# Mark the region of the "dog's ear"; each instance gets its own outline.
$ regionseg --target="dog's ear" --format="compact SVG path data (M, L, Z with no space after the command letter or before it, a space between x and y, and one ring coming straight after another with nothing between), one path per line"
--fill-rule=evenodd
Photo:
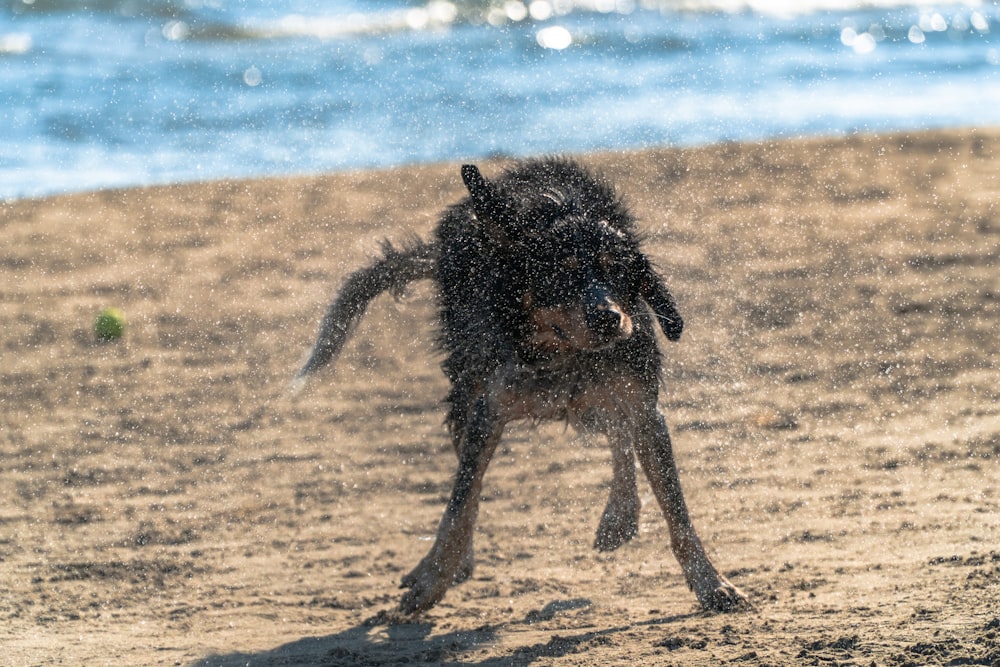
M469 164L461 166L461 173L463 181L471 196L474 204L477 209L482 205L487 205L495 196L494 190L482 175L476 165Z
M663 332L670 341L679 341L683 328L683 320L677 309L675 300L662 279L650 266L641 285L641 293L643 298L652 310Z
M475 165L462 165L461 172L463 181L470 194L471 201L477 218L483 223L489 226L494 235L504 238L506 234L506 229L509 225L510 212L507 203L493 185L486 180Z

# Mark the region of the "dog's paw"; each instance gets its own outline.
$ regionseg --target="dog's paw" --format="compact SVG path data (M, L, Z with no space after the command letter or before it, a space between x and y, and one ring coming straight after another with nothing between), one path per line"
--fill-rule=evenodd
M471 543L461 548L453 549L441 549L437 544L410 573L403 577L401 587L410 589L404 594L399 606L399 611L404 614L414 614L426 611L442 599L449 588L463 576L469 577L473 566L472 547Z
M471 546L465 551L464 551L458 566L453 575L452 584L458 584L468 580L472 577L475 567L474 553ZM417 567L401 579L401 588L411 588L418 581L429 566L425 566L423 560Z
M469 580L473 575L475 568L475 563L473 550L471 544L463 554L459 566L454 575L453 580L453 584L458 584Z
M738 588L720 575L718 585L708 590L701 591L697 593L699 601L704 609L711 612L722 613L754 610L754 608L748 597Z
M597 530L594 546L598 551L612 551L620 547L638 534L638 518L640 507L640 502L635 491L635 485L633 481L630 485L622 484L622 488L630 488L631 492L621 493L612 493L601 517Z
M612 511L608 508L603 513L597 529L596 538L594 544L594 548L600 551L612 551L620 547L638 534L638 512L634 509L626 511Z
M443 598L454 578L455 572L444 572L434 563L426 563L426 559L418 567L403 579L403 587L410 589L403 596L399 605L399 611L404 614L415 614L428 610Z

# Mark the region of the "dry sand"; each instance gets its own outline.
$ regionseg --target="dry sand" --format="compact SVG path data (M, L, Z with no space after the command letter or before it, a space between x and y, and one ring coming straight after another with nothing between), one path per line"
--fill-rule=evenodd
M427 552L456 464L442 427L444 383L433 346L433 293L421 285L400 301L378 300L339 362L295 401L281 395L341 278L374 254L381 239L428 233L440 209L463 193L456 164L379 172L120 190L0 204L0 662L6 665L325 665L434 664L519 665L672 664L1000 665L1000 130L970 130L593 155L583 159L613 178L632 203L688 324L681 343L668 345L662 398L693 517L718 566L757 603L751 614L700 614L668 547L667 529L643 480L640 536L611 555L590 548L611 473L607 448L558 425L512 429L489 471L476 537L478 570L428 614L404 625L378 622L398 602L398 580ZM131 325L119 343L96 344L90 322L105 304L123 308Z

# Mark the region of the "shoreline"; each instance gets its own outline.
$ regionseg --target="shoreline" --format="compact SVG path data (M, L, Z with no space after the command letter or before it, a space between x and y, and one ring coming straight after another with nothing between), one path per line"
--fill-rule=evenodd
M812 144L823 145L833 142L878 141L906 137L923 137L938 136L947 137L977 134L991 135L1000 133L1000 126L961 126L930 129L879 131L865 131L836 135L815 135L763 138L755 140L736 140L694 145L662 145L578 152L556 153L586 160L591 157L626 155L640 155L667 151L686 152L710 151L720 146L738 146L746 148L779 144ZM496 155L472 159L404 163L382 167L361 167L330 171L293 173L277 175L238 176L127 185L63 191L40 195L0 199L0 207L23 202L36 202L51 199L109 192L137 191L167 188L204 186L216 183L246 183L286 180L292 182L330 177L429 169L459 162L508 163L522 158L506 155Z

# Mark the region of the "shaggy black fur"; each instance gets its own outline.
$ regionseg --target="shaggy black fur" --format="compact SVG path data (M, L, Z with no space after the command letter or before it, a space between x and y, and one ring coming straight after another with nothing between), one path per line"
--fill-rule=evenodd
M672 296L640 247L635 221L612 187L573 161L553 158L520 162L493 181L486 180L475 166L463 166L461 175L470 195L444 212L432 243L416 243L401 251L386 245L383 258L351 275L327 313L311 355L295 379L299 381L337 355L371 299L382 291L397 290L413 279L434 278L440 296L440 344L447 356L442 366L451 383L447 421L459 459L455 485L431 552L402 582L410 589L399 606L404 613L420 612L435 604L452 584L472 575L472 534L483 476L506 423L516 419L562 419L584 430L606 433L612 446L613 482L594 545L601 550L613 550L637 534L639 504L634 473L637 455L670 526L672 547L688 582L704 606L722 611L750 604L710 563L689 519L676 472L667 427L656 408L661 360L652 326L655 320L669 340L679 340L683 325Z
M590 369L595 382L624 366L651 387L658 377L660 361L647 309L641 303L645 299L654 309L667 338L679 340L683 324L671 295L640 249L633 218L610 186L569 160L551 159L522 163L488 184L473 166L463 168L463 178L473 194L445 212L436 234L441 253L436 277L441 293L441 345L448 355L443 367L451 382L449 425L461 431L475 387L510 360L529 365L551 364L561 354L532 346L530 312L523 303L528 294L533 307L560 307L587 306L587 296L603 291L631 316L636 328L632 336L597 350L573 350L574 361Z

